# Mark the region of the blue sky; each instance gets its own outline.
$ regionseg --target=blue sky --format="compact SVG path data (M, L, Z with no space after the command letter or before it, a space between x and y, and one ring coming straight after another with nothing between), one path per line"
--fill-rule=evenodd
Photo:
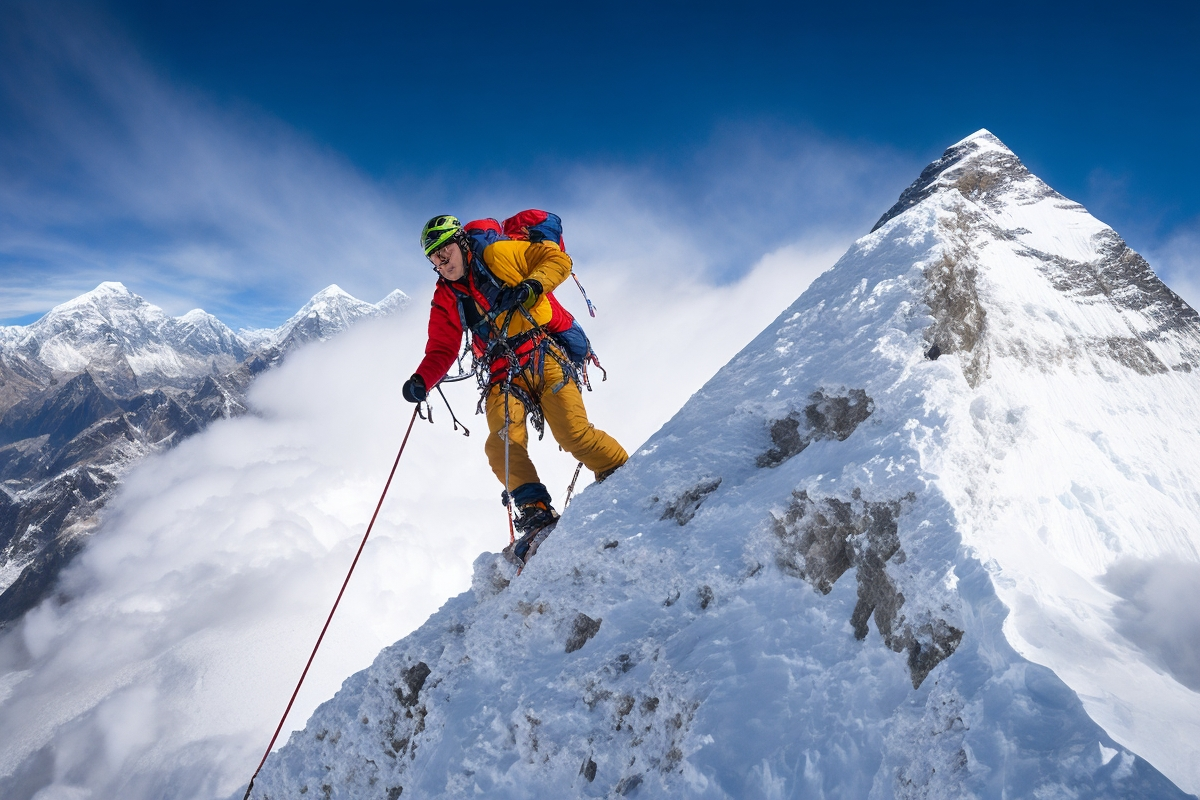
M430 279L413 244L422 220L445 209L471 217L502 214L526 205L559 209L584 246L576 261L604 255L601 219L630 220L617 234L635 240L660 233L699 247L694 270L715 283L736 279L767 253L806 239L849 241L864 232L926 164L952 143L983 126L1000 136L1036 174L1116 228L1183 296L1200 301L1200 163L1195 146L1200 100L1200 4L1185 2L1133 6L1089 3L914 4L500 4L133 2L3 4L0 13L0 320L23 322L104 280L118 280L176 314L200 305L234 325L276 325L315 291L332 282L373 301L395 286L422 295Z

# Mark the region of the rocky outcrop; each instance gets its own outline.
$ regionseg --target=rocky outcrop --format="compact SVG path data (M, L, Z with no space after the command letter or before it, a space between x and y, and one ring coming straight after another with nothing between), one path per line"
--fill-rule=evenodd
M868 622L872 620L887 645L897 653L906 653L913 687L917 689L935 666L954 652L964 632L927 611L920 615L925 621L914 625L905 613L906 598L888 573L888 563L903 564L907 558L898 537L897 521L905 502L911 503L916 497L884 502L865 502L857 489L848 501L832 497L812 498L806 490L796 491L786 511L772 520L779 543L775 562L782 571L804 580L824 595L829 593L843 574L854 568L859 596L850 621L856 638L863 641L869 633Z
M758 467L776 467L803 451L813 442L825 439L844 441L874 410L873 400L861 389L851 389L844 395L828 395L822 390L818 390L810 396L810 402L804 409L802 415L794 412L769 424L769 432L773 447L758 457L757 462Z
M1057 198L1066 204L1071 202L1031 174L1021 161L992 134L985 132L969 138L947 149L939 159L926 166L919 176L901 195L895 204L885 212L872 228L874 232L899 215L946 188L953 188L966 198L993 208L1000 208L1006 198L1018 194L1020 200L1030 202L1048 198ZM992 147L981 148L981 142Z

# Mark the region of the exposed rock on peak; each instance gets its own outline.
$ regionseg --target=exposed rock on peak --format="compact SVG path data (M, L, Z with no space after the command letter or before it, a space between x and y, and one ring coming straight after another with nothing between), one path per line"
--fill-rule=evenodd
M999 193L1019 189L1029 200L1052 196L1066 201L1047 185L1031 174L1012 151L986 129L982 129L947 149L940 158L927 166L916 180L901 195L898 201L880 219L871 230L876 231L887 222L940 190L952 187L971 200L995 204Z

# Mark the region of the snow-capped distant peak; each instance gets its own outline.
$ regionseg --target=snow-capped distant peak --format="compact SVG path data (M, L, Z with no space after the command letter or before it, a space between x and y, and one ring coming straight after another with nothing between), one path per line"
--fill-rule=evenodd
M394 290L376 304L377 308L387 313L390 313L404 307L409 302L409 297L403 292L399 290Z
M336 284L331 284L318 292L304 305L299 313L303 313L307 309L325 304L364 303L353 296Z
M108 281L98 284L96 288L67 302L75 302L93 300L107 300L135 298L141 300L139 296L132 292L121 282Z
M83 306L107 307L116 304L124 305L129 304L137 304L145 302L141 297L133 293L121 282L102 282L94 289L69 300L53 308L49 314L68 311Z
M164 310L132 292L120 282L103 282L94 289L55 307L43 317L27 327L42 336L53 335L67 331L73 335L86 337L95 326L113 326L123 329L140 326L158 327L169 322L171 318Z
M218 318L202 309L197 308L189 311L183 315L177 318L179 322L194 325L215 322L219 322Z
M407 304L408 296L398 290L393 291L376 305L356 298L336 284L332 284L317 293L295 314L277 329L242 329L239 333L243 340L259 348L279 348L286 351L301 343L313 340L325 340L362 319L390 315Z
M369 314L374 310L374 305L358 299L343 290L335 284L325 288L312 297L283 327L293 326L301 320L316 314L328 316L336 315L340 316L344 315Z
M308 340L324 340L364 318L389 315L403 306L408 297L395 291L377 305L361 301L334 284L318 292L289 320L277 329L233 331L218 318L198 307L177 318L131 291L121 282L105 281L92 290L59 305L31 325L6 327L0 337L0 348L11 352L47 383L55 373L77 373L85 368L109 376L105 388L120 397L137 390L140 385L188 387L206 376L225 374L254 351L277 348L282 352Z

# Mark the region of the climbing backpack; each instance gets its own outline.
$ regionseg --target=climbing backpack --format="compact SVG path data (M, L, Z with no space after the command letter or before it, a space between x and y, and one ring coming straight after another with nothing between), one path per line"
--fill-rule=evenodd
M470 244L481 264L483 250L494 242L506 239L529 241L533 243L548 241L556 244L565 252L561 219L553 213L533 209L523 211L506 219L501 223L491 218L472 221L463 226ZM579 322L561 304L551 291L546 296L552 308L552 318L545 326L545 330L580 374L581 383L590 389L586 371L589 362L604 372L587 336ZM578 279L572 271L572 275L583 296L591 315L595 317L595 309Z
M502 228L504 234L508 239L527 240L531 242L550 241L555 243L566 253L565 243L563 239L561 219L555 214L541 210L529 209L518 213L504 220ZM588 308L590 316L595 317L595 308L573 270L571 275L580 291Z

